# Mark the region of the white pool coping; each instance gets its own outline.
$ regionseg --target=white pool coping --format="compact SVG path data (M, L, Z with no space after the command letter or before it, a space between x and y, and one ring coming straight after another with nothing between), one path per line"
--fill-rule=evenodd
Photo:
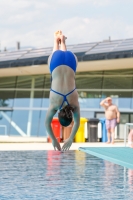
M52 143L47 143L47 141L45 139L41 138L36 139L34 138L27 140L27 138L1 138L0 136L0 151L18 151L35 150L53 150L53 148ZM114 144L109 144L101 142L94 143L90 142L87 142L83 143L73 143L71 147L70 146L70 150L78 150L79 147L113 147L124 147L124 142L117 142ZM61 147L63 144L64 143L61 143Z

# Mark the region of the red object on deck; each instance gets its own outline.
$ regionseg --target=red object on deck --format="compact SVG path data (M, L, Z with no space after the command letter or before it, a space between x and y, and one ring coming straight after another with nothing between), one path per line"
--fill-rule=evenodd
M59 122L58 118L53 118L51 125L52 127L53 132L55 136L59 143L60 141L61 143L61 137L62 127L60 123ZM52 142L51 138L48 136L48 142Z

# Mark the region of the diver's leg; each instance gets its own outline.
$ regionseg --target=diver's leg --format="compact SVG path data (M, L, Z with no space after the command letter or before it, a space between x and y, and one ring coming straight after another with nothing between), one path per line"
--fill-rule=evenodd
M65 36L61 34L60 37L61 44L60 45L60 50L65 51L67 50L65 40L68 38L66 37Z
M62 32L60 31L56 31L54 34L54 43L53 52L57 50L59 50L60 37L59 37Z

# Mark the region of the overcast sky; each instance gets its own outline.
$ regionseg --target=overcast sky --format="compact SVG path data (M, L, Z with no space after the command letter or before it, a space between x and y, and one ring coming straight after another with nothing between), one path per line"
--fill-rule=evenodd
M101 41L109 38L109 35L112 40L119 39L133 38L133 0L4 0L0 0L0 37L1 51L5 47L7 48L16 47L16 42L20 41L22 47L51 47L53 44L53 32L60 28L67 37L67 44L77 44L91 42Z

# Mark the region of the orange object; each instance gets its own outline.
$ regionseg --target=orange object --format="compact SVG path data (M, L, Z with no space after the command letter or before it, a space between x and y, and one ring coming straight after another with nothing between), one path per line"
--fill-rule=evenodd
M60 123L59 122L58 118L53 118L51 125L52 127L53 132L55 136L59 143L61 141L62 129L62 127ZM51 138L48 136L48 142L52 142Z

